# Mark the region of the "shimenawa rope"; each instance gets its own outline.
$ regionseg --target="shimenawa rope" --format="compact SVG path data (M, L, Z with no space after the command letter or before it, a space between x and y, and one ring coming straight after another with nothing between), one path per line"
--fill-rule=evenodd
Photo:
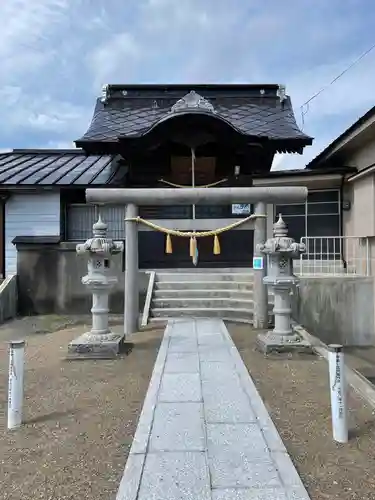
M139 216L134 218L126 218L125 221L140 223L156 231L166 234L166 253L169 254L173 253L171 236L187 238L190 238L190 255L192 258L195 254L197 246L197 239L205 237L214 237L213 253L216 255L220 254L221 250L218 235L238 227L253 219L266 217L266 214L253 214L245 218L237 221L227 226L209 231L186 231L186 232L173 229L169 229L156 224Z

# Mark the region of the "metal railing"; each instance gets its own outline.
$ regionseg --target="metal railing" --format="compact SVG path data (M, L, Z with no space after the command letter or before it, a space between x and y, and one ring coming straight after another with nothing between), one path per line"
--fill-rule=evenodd
M369 238L365 237L343 236L335 236L329 237L324 236L320 237L302 237L300 241L306 246L306 253L302 254L295 266L295 271L301 275L335 275L366 276L371 275L371 250Z

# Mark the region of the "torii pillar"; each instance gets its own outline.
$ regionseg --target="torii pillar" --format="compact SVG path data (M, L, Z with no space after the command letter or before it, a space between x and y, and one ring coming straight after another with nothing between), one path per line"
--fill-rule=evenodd
M254 187L236 188L231 187L227 188L181 188L177 189L171 188L162 189L96 188L86 189L86 202L97 205L112 204L126 206L126 219L131 219L138 215L138 206L163 205L207 205L241 203L255 204L255 213L258 217L255 222L254 237L254 256L258 245L264 244L267 238L266 229L266 204L283 204L301 202L306 200L308 192L307 187ZM126 220L125 247L125 289L124 336L137 332L139 328L139 279L138 250L138 231L137 222ZM264 265L261 269L254 269L254 327L263 329L268 327L268 296L263 280L266 270Z

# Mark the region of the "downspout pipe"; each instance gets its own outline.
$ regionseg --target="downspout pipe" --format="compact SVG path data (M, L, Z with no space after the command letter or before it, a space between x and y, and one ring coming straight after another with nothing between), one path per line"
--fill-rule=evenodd
M345 174L342 174L341 178L340 189L340 208L339 206L340 214L340 236L343 237L344 228L343 221L343 204L344 190L345 178ZM344 251L344 245L341 245L341 249L340 250L342 263L345 270L347 269L347 261L345 260Z

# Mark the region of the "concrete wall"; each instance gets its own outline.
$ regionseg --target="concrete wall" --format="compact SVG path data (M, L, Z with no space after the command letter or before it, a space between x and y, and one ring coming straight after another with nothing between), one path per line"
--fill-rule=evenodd
M12 194L5 204L5 275L8 276L16 273L17 263L17 251L11 240L18 236L25 236L60 235L60 192L44 192L31 194L22 193Z
M18 257L17 262L17 272L19 296L19 311L21 315L54 313L67 314L85 314L90 313L91 305L91 295L81 282L81 278L87 273L87 259L83 256L77 257L74 243L44 244L24 243L17 244ZM110 296L110 309L112 313L123 314L124 308L124 273L122 269L122 255L116 255L113 260L113 274L117 276L119 281ZM148 275L140 271L140 303L142 310L148 284Z
M344 345L354 345L363 346L375 344L374 305L374 277L318 277L316 278L302 278L294 300L294 318L311 333L327 344L332 343L340 343Z
M0 324L1 324L10 319L13 319L17 314L17 279L15 275L13 275L8 277L1 283L0 288Z

